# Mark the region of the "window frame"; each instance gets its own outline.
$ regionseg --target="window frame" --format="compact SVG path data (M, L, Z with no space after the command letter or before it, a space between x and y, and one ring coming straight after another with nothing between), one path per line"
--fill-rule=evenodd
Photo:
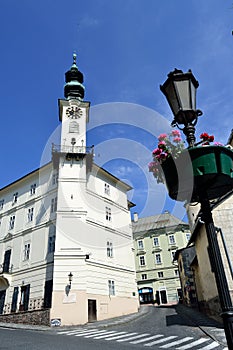
M155 264L158 265L162 264L162 258L160 253L156 253L155 256ZM159 260L158 258L159 256Z
M140 255L139 258L139 265L142 266L146 266L146 262L145 257L144 255Z

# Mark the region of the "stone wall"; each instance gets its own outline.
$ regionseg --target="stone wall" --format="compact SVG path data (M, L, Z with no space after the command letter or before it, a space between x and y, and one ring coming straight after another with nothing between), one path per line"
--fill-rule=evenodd
M36 310L28 311L13 313L5 315L0 315L0 322L11 323L28 324L35 325L39 325L50 326L50 309L45 309L43 310Z

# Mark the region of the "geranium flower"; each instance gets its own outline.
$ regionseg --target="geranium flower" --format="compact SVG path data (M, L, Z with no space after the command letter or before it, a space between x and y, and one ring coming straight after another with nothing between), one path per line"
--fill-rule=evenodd
M167 134L163 133L164 134L160 134L158 137L158 140L161 141L167 138L169 136Z

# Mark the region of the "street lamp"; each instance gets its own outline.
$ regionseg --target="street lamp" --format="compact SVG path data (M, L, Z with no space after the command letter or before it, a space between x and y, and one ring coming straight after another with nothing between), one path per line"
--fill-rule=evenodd
M181 70L175 69L174 71L169 73L167 79L164 84L160 86L161 91L163 92L166 97L172 111L174 115L174 119L171 126L176 126L183 131L186 136L189 147L194 146L195 140L195 127L198 117L203 114L201 111L196 109L196 89L198 88L199 84L195 78L190 69L186 74ZM179 126L179 124L183 124L185 128L181 129Z
M204 221L209 245L208 250L211 266L214 273L220 301L225 332L229 350L233 348L233 307L225 272L220 250L218 245L217 234L214 224L209 200L220 197L227 193L233 189L233 179L232 175L233 167L233 152L224 147L213 146L205 147L193 147L195 143L195 126L199 116L203 113L196 109L196 90L199 85L197 81L190 70L186 73L176 69L174 71L168 74L168 78L160 88L166 97L174 115L174 119L172 125L180 128L186 136L189 146L188 151L190 155L192 164L194 181L194 188L191 201L195 200L200 202L201 208L202 220ZM182 128L179 127L180 124L185 126ZM182 164L184 169L187 164Z

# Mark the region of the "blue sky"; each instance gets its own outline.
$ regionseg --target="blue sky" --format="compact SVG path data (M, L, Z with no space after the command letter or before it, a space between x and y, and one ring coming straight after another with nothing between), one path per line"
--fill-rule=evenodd
M1 119L2 169L0 179L0 188L40 166L44 149L58 125L58 98L63 98L64 74L72 64L72 52L76 50L78 67L84 73L86 92L85 99L91 102L90 124L88 136L89 144L96 144L95 161L135 187L129 197L138 205L134 208L142 216L157 214L167 209L181 218L184 214L183 207L168 198L163 184L158 186L146 169L159 132L163 132L172 119L171 111L158 86L166 80L167 73L178 67L184 71L191 68L200 85L197 94L197 107L203 111L197 127L197 137L204 131L214 134L216 140L225 143L232 129L233 91L233 76L232 72L233 56L233 5L232 1L212 0L85 0L67 1L41 0L40 2L28 0L0 0L1 82L0 86L1 106Z

